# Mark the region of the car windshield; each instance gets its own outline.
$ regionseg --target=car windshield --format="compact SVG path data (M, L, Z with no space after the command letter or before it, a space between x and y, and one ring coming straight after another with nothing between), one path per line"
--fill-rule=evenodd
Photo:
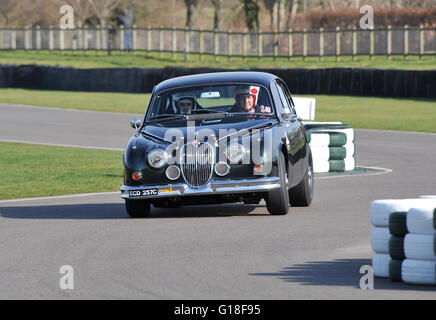
M275 115L273 107L267 90L259 85L251 84L233 84L229 85L215 85L187 87L178 89L165 91L154 97L147 116L147 121L182 119L189 119L190 115L198 115L205 114L209 115L218 114L226 114L243 117L248 115L269 117Z

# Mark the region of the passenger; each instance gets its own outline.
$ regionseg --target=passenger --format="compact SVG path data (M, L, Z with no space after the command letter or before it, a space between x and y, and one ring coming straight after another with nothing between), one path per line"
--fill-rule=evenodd
M190 93L179 93L173 96L173 97L177 111L177 113L188 115L192 113L192 111L197 109L196 96Z

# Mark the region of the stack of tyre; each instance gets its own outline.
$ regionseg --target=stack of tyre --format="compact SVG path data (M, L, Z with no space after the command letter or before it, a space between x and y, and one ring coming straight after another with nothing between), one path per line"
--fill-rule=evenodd
M371 234L371 242L374 253L372 260L372 264L375 276L412 284L419 284L436 285L436 196L423 196L417 199L387 200L378 200L373 202L370 209L371 223L373 227Z
M312 151L314 172L320 173L331 172L338 172L351 171L355 169L355 132L350 126L339 122L329 123L310 122L304 124L306 131L306 135Z

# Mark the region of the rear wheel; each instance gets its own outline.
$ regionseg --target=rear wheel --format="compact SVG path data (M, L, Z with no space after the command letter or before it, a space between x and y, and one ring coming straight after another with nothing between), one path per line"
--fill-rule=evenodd
M131 200L127 199L126 198L125 203L126 210L129 216L133 218L144 218L149 216L151 211L150 204L148 201L144 200Z
M281 185L280 189L269 192L266 197L267 211L272 215L287 215L289 208L289 198L287 181L286 162L284 155L281 153L278 165L280 181L280 185Z
M302 181L298 185L293 188L289 190L289 194L290 204L297 207L305 207L310 206L313 198L314 188L314 181L313 162L312 155L310 151L308 165L304 176Z

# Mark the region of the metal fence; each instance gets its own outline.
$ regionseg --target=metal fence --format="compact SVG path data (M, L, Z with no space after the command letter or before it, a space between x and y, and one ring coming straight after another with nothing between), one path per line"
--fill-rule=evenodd
M67 30L51 27L0 27L0 50L109 50L157 52L161 55L165 52L170 53L175 57L177 53L192 54L198 54L201 58L207 54L215 56L238 57L289 57L317 57L321 60L325 57L335 57L339 60L341 56L352 56L367 55L371 57L378 55L385 55L389 58L393 55L417 55L421 57L428 55L436 55L436 27L413 27L403 26L363 30L355 28L351 29L309 30L270 32L235 32L231 31L165 28L137 27L126 29L122 27L116 28L110 28L86 27Z

